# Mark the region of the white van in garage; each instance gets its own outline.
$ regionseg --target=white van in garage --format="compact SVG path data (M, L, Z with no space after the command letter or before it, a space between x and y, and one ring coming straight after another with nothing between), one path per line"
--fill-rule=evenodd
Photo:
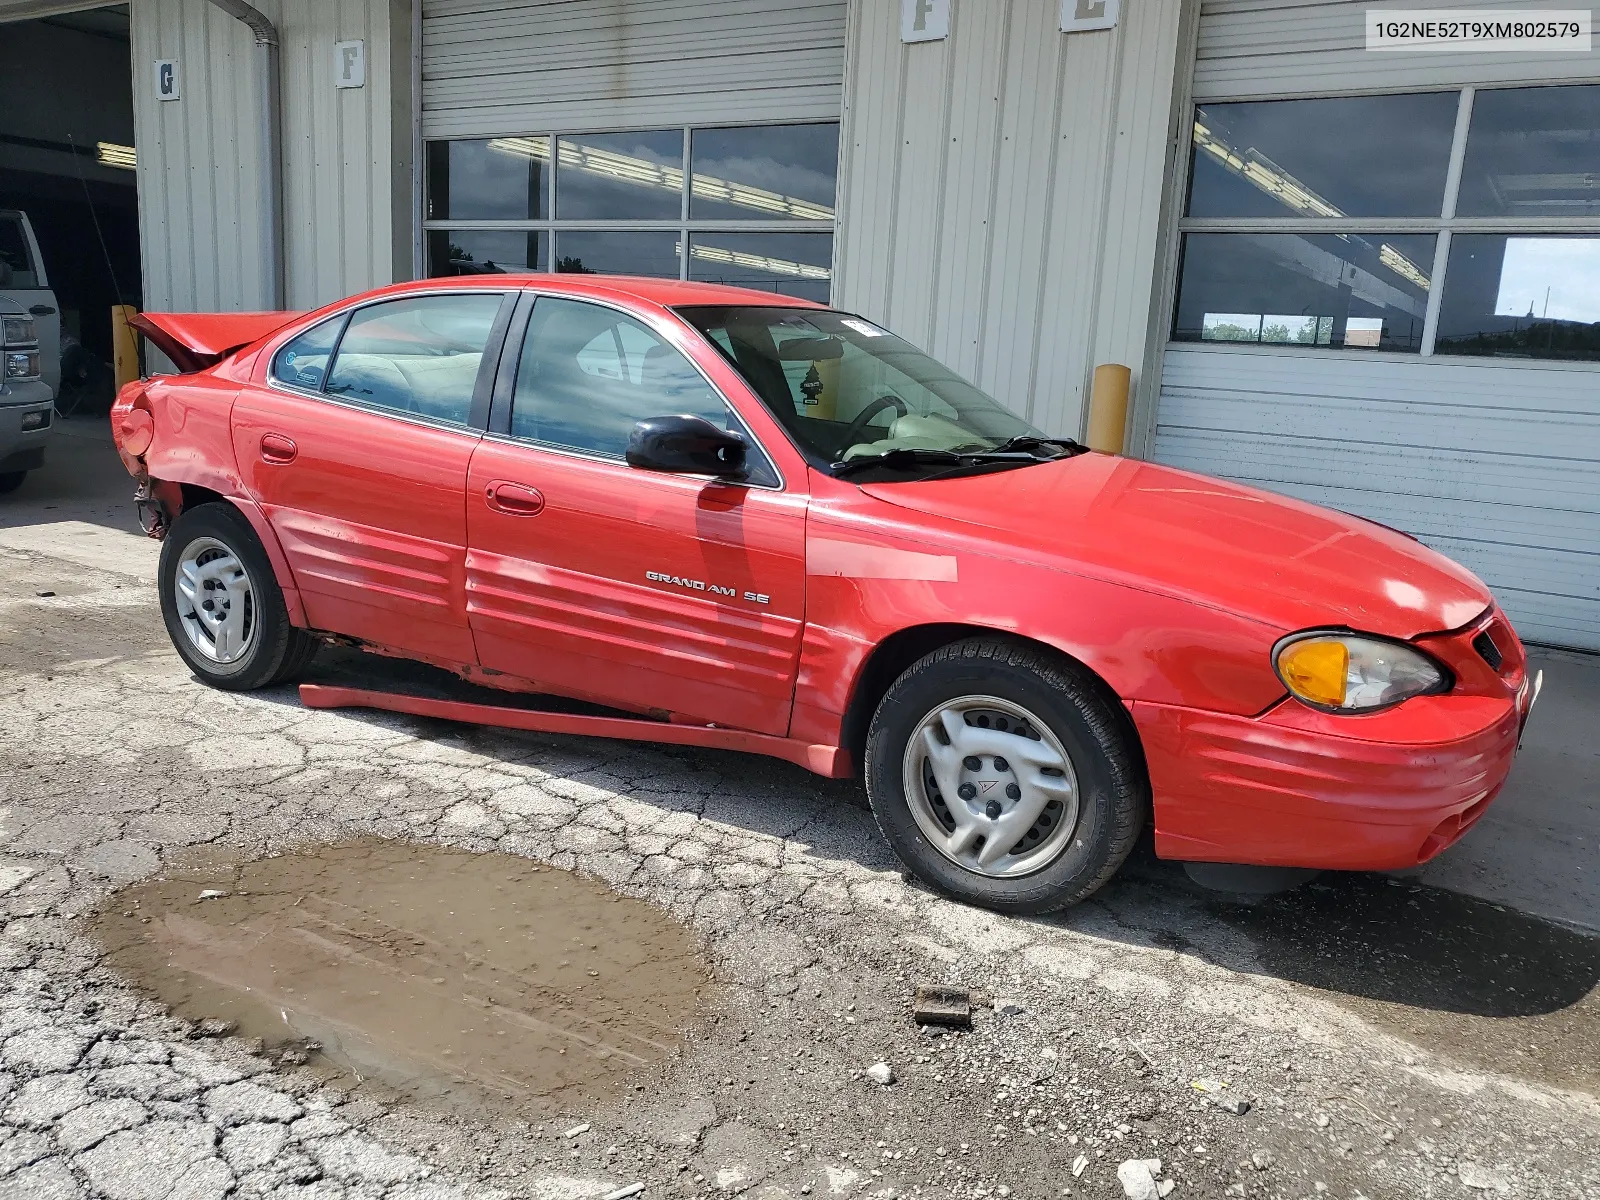
M52 398L58 393L60 382L60 314L56 298L49 286L45 268L33 230L25 212L0 208L0 299L9 300L33 318L38 337L38 348L43 381L51 390Z

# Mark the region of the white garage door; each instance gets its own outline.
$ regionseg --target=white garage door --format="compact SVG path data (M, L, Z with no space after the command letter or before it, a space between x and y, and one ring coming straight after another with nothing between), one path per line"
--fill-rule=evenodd
M1202 8L1188 196L1153 454L1161 461L1250 482L1367 516L1416 535L1482 575L1528 640L1600 651L1600 136L1600 77L1589 54L1377 54L1363 50L1365 3L1220 0Z
M826 301L830 294L847 0L424 0L422 112L426 168L426 269L431 276L509 270L598 271L723 282Z

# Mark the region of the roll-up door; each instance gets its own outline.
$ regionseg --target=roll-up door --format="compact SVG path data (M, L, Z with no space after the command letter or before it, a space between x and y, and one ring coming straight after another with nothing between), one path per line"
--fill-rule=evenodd
M530 271L621 273L725 283L824 301L830 299L847 1L833 0L423 0L424 263L430 276Z
M1527 640L1600 651L1600 287L1600 75L1590 54L1382 53L1365 50L1365 3L1212 0L1201 9L1189 174L1152 454L1161 461L1248 482L1369 517L1413 534L1484 577Z

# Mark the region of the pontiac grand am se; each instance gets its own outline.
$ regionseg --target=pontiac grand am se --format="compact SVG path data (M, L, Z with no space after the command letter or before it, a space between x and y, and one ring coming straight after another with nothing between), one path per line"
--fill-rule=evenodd
M305 314L144 315L141 327L184 373L129 384L112 417L150 532L163 539L159 596L173 644L202 681L240 691L292 680L328 640L445 667L478 684L605 706L577 712L306 684L307 704L368 706L530 729L737 749L782 757L831 778L860 773L884 837L924 882L966 901L1020 914L1055 910L1087 897L1118 869L1149 820L1161 858L1342 869L1404 868L1435 856L1477 820L1505 780L1533 694L1519 639L1479 579L1404 535L1349 515L1045 436L914 347L866 319L808 303L721 286L599 276L491 276L394 285Z

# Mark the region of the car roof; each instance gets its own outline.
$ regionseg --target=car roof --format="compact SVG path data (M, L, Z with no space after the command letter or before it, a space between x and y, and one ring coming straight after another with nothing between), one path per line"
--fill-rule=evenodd
M477 288L535 287L544 292L630 299L669 307L686 305L827 308L822 304L766 291L718 284L637 276L596 274L530 273L451 276L405 283L381 291Z

